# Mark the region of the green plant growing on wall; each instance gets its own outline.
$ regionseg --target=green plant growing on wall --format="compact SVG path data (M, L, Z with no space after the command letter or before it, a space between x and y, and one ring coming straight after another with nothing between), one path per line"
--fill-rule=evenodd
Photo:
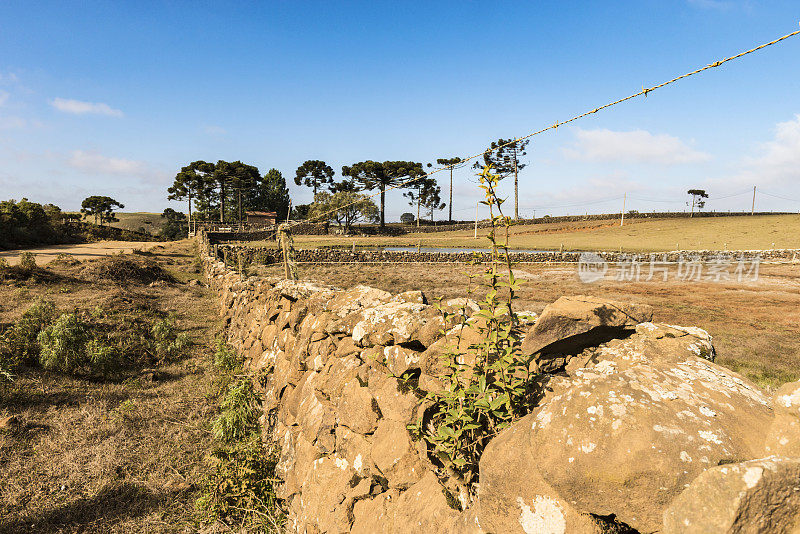
M482 276L487 289L486 297L479 303L480 309L467 321L466 313L460 313L461 328L475 328L481 341L470 346L464 355L451 346L442 357L447 373L444 390L427 393L424 400L432 404L425 416L409 427L410 431L428 444L431 457L440 464L464 507L474 498L480 456L491 438L529 411L537 392L537 376L529 370L529 359L521 355L522 328L519 317L512 309L519 283L514 276L508 253L508 236L512 220L501 212L502 201L496 193L500 178L491 172L491 166L485 166L479 177L479 183L486 196L482 203L488 207L491 225L488 237L491 247L491 258ZM452 315L445 314L445 322L454 320Z

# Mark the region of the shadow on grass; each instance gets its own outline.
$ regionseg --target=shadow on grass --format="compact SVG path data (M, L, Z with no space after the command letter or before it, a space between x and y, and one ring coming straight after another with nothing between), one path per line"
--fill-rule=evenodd
M131 484L122 484L104 489L94 497L88 497L48 510L30 513L20 519L0 518L0 532L11 534L37 532L85 532L108 531L109 527L122 521L146 515L165 503L174 502L179 495L179 491L160 493L154 493Z

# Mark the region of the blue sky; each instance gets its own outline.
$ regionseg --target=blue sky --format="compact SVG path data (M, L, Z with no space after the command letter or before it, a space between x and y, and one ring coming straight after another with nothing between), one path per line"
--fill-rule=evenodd
M159 211L170 205L165 192L180 167L193 160L239 160L285 173L295 203L310 202L310 190L293 185L294 170L306 159L324 159L340 174L341 166L366 159L432 161L438 157L471 155L499 137L519 136L798 29L800 6L796 1L659 0L622 2L145 2L22 2L6 0L0 8L0 198L28 198L74 210L90 194L107 194L126 204L126 211ZM781 44L533 139L520 184L521 215L619 211L623 192L628 194L627 210L685 210L686 189L699 186L710 191L709 210L749 209L753 184L765 192L757 198L757 209L800 211L800 35ZM468 168L456 172L454 217L473 218L478 191ZM398 191L388 194L387 217L396 220L403 211L414 211Z

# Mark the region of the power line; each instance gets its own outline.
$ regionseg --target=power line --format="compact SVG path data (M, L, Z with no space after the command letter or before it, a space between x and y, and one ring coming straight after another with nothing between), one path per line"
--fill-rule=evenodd
M557 121L551 125L521 137L516 138L505 143L462 159L457 165L462 165L469 161L507 146L512 145L524 140L578 120L610 107L647 94L683 79L692 76L755 52L800 34L800 29L773 40L732 56L723 59L671 79L649 88L642 87L641 91L575 116L562 122ZM366 199L370 199L388 191L404 187L411 183L425 178L446 169L450 169L453 165L448 165L389 187L370 195L366 195ZM331 214L339 211L344 208L363 202L364 198L328 211L306 220L293 223L294 225L306 223L326 218Z
M770 193L767 192L762 189L763 190L758 190L759 193L773 197L785 200L796 202L800 202L800 199L795 199L783 196Z

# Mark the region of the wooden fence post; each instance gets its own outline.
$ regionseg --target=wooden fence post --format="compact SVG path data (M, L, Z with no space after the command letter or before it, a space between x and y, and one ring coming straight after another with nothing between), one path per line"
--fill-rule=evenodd
M298 280L297 270L295 260L293 242L290 226L288 223L283 223L278 226L278 235L283 257L284 268L285 274L285 278L291 280Z

